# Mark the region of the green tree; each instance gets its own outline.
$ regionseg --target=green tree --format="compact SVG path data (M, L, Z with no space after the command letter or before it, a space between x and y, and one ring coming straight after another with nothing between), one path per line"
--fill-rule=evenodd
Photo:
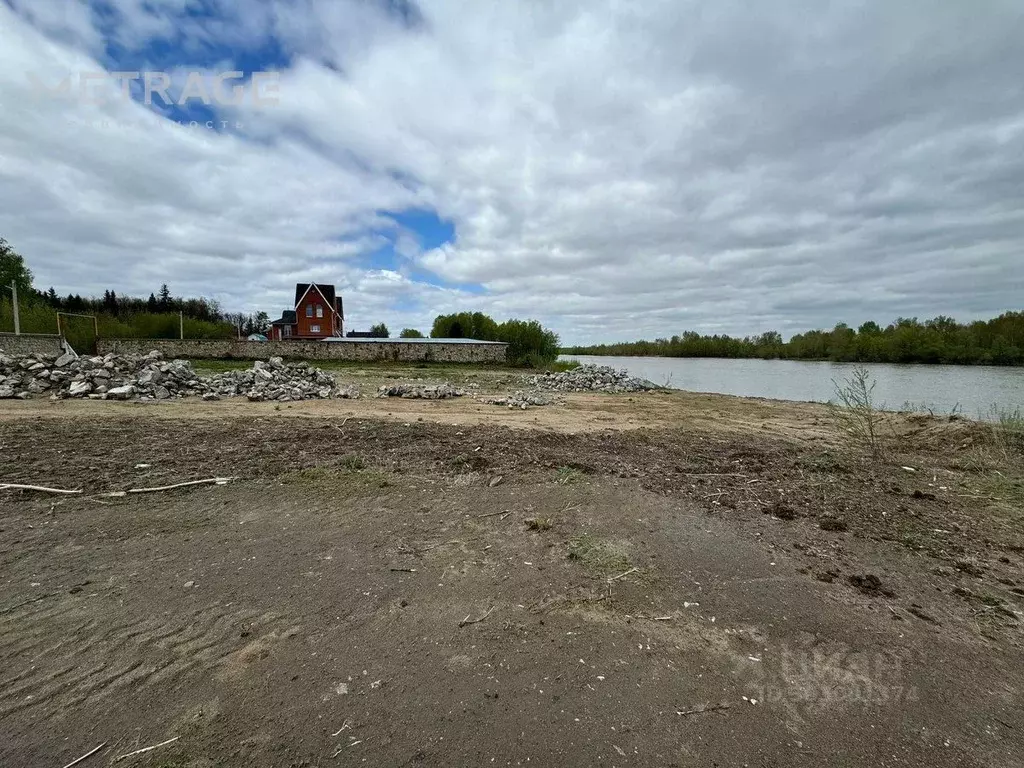
M497 327L498 340L508 343L507 360L514 365L537 367L542 367L551 363L557 358L559 351L559 337L553 331L546 329L536 320L522 320L510 319Z
M498 340L498 325L492 318L481 312L464 312L448 315L440 315L435 318L431 332L431 338L469 338L488 341Z
M370 329L370 332L374 338L389 338L390 335L389 330L384 322L373 325Z
M423 334L418 330L413 328L404 328L400 333L400 338L424 338Z
M33 278L32 272L25 266L24 258L14 250L5 239L0 238L0 285L7 287L14 283L19 293L19 300L28 300L33 294L32 282ZM0 296L7 292L0 289Z
M254 332L262 334L267 334L270 327L270 322L268 313L261 310L256 313L253 318L253 322Z

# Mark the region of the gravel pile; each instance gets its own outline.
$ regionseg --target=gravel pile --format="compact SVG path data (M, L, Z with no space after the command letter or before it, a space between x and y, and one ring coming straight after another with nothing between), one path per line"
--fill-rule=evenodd
M591 364L585 364L566 372L549 373L523 377L529 386L539 389L564 392L585 392L592 391L616 393L645 391L658 388L648 380L630 376L625 370L619 370L606 366L599 366Z
M466 392L447 383L435 385L423 385L404 383L397 383L380 386L377 393L378 398L394 397L428 399L445 399L463 396Z
M147 399L162 400L192 396L213 400L223 397L246 396L251 400L273 400L284 401L336 397L359 397L356 387L338 387L333 377L319 369L303 364L286 365L280 358L255 362L252 369L226 372L210 377L199 377L188 360L164 360L160 352L154 351L144 356L122 356L111 354L100 357L78 357L72 354L56 356L43 354L11 356L0 353L0 398L27 398L37 395L49 395L52 399L83 398L110 400Z

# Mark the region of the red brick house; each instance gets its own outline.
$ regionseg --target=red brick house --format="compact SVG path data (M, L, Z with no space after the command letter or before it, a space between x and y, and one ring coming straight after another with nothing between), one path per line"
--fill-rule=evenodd
M272 341L293 339L304 340L315 340L342 335L344 318L342 298L336 295L334 285L310 283L297 283L295 293L295 309L284 311L281 318L272 322L269 337Z

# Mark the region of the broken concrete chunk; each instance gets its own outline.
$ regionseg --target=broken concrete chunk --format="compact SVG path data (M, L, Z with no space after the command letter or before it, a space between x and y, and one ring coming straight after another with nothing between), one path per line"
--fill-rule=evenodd
M136 388L132 385L125 385L123 386L115 387L108 390L107 394L110 399L127 399L133 396L136 392Z
M84 381L77 381L72 382L68 390L68 394L73 397L82 397L92 392L93 386L90 382Z

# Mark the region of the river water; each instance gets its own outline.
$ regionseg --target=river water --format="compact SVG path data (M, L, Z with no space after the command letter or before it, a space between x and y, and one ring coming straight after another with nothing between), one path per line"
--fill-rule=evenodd
M590 356L566 355L559 359L623 368L631 374L674 389L786 400L824 402L835 398L833 380L841 381L849 377L856 364L844 363L739 359ZM971 418L989 418L994 408L1007 409L1024 408L1024 367L864 364L875 381L874 400L879 407L895 410L911 407L917 410L931 409L937 414L948 414L954 411Z

